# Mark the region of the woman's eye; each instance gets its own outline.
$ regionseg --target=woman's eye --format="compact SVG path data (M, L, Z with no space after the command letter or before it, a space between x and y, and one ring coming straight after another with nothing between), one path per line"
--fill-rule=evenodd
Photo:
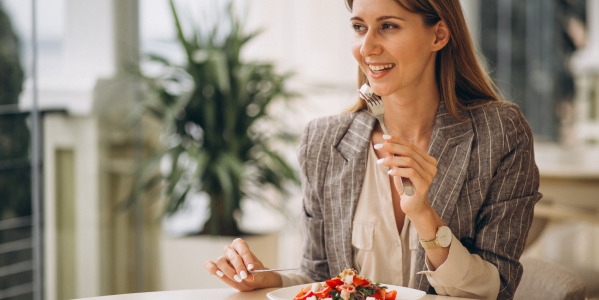
M381 28L384 30L394 29L398 28L398 26L393 24L383 23L385 24L382 24Z
M365 28L365 26L357 24L352 24L351 26L355 32L360 32L364 30Z

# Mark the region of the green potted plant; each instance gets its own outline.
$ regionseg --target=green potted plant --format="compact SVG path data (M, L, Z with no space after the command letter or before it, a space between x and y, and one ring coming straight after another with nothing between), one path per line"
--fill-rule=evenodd
M162 71L159 76L147 77L145 81L149 90L156 97L149 97L143 103L144 110L163 122L165 146L146 166L146 170L136 186L138 191L162 184L166 203L165 214L175 213L192 193L205 193L209 199L209 217L200 234L221 235L242 235L236 217L240 211L240 200L247 198L257 198L272 205L272 199L260 199L265 188L276 191L279 199L284 199L289 187L300 183L296 171L273 147L273 142L294 140L295 136L280 126L268 111L273 101L288 100L297 95L287 90L285 85L291 73L278 74L272 63L243 60L240 55L246 44L256 36L259 32L245 33L230 1L226 10L211 28L201 28L194 24L186 28L172 0L170 6L176 27L177 39L185 54L185 63L178 64L156 55L150 56L152 61L159 64ZM170 167L168 171L157 171L166 161Z
M19 40L13 29L9 16L0 2L0 107L8 108L6 113L0 113L0 193L2 200L0 204L0 220L16 217L27 216L31 215L31 182L30 178L31 170L28 161L30 142L30 134L25 115L18 112L17 107L25 76L21 63L19 52ZM13 113L7 111L15 111Z

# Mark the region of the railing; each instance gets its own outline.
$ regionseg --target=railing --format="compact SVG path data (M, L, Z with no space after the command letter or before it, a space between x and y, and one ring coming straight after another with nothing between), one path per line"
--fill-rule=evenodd
M0 299L42 299L41 283L35 284L36 276L41 279L42 265L41 259L35 259L35 252L41 253L42 241L41 234L33 234L36 232L41 233L41 222L36 224L32 215L0 220ZM0 174L9 174L23 170L30 173L32 169L32 163L29 155L26 151L21 157L0 157ZM31 112L18 109L18 105L0 105L0 120L18 119L25 120L31 117ZM65 109L47 109L39 112L40 119L49 113L66 113ZM32 132L37 130L39 139L43 140L41 129L29 124L28 129ZM8 195L0 195L0 201L9 201L15 199L7 199ZM33 201L25 196L20 201ZM26 136L20 136L17 138L30 139ZM38 170L41 170L42 163L40 160ZM25 187L33 191L34 187ZM9 139L14 138L8 135Z
M0 221L0 242L0 253L0 299L6 299L29 294L33 295L34 290L32 280L32 275L34 268L34 264L32 259L33 241L31 234L32 221L31 217L21 217Z

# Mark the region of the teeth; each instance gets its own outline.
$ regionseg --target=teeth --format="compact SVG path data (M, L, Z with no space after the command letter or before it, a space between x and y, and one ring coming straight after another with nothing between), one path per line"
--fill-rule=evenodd
M369 65L369 68L373 71L375 72L380 71L391 68L395 65L393 64L388 64L386 65Z

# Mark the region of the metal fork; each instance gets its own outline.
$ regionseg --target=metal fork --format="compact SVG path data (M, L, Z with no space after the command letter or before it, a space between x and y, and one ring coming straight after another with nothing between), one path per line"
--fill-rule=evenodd
M298 270L301 268L287 268L285 269L272 269L256 270L252 270L247 272L251 274L257 273L268 272L276 272L287 271Z
M367 104L369 108L372 115L377 118L385 135L388 135L385 125L384 120L384 107L380 97L373 93L369 95L364 93L359 89L358 91L359 95ZM415 192L415 189L412 182L407 178L400 177L401 186L404 192L407 196L413 196Z

